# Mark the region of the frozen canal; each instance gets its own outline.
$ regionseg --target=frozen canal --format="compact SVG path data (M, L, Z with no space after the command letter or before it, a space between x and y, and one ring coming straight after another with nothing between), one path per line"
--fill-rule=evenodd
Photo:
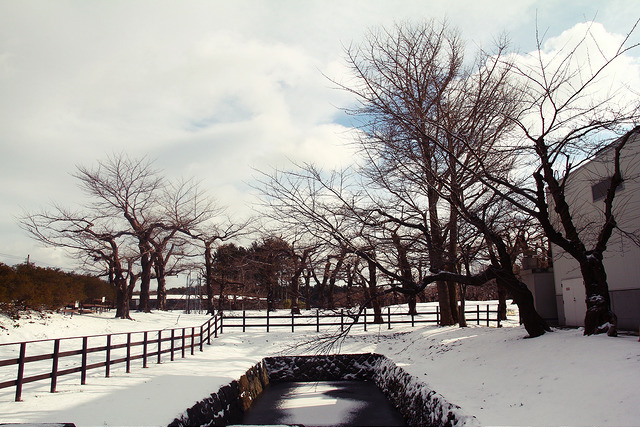
M245 415L243 424L301 424L306 427L319 426L405 426L402 417L394 407L388 402L383 394L372 382L358 381L323 381L319 382L291 382L270 384L256 403Z

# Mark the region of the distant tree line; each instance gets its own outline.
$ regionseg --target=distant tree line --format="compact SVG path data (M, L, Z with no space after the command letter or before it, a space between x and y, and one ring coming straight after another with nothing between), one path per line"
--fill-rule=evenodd
M271 235L254 242L246 248L232 243L220 244L213 253L210 279L213 284L211 304L216 310L251 308L274 309L289 309L295 315L302 309L320 308L329 310L344 307L356 307L362 305L375 309L381 320L381 305L406 303L406 297L397 293L385 294L381 291L389 288L389 282L383 279L372 288L367 264L359 263L356 257L343 252L335 254L327 253L321 245L299 249L282 237ZM496 284L469 293L473 299L499 299ZM196 285L189 289L185 287L170 289L168 293L200 295L209 299L205 286ZM437 301L437 289L429 286L415 297L422 302Z
M0 263L0 312L13 318L18 318L21 312L29 310L56 310L78 302L82 304L100 302L104 297L106 303L113 303L115 295L113 287L103 280L94 276L67 272L54 268L43 268L28 263L11 266Z

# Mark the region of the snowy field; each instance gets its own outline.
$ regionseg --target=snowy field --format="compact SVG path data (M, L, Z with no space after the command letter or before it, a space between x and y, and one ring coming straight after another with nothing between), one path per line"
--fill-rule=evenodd
M473 325L467 328L426 326L369 326L367 333L360 329L351 334L336 351L344 353L373 352L384 354L410 373L418 377L469 414L476 416L483 425L499 425L640 426L640 343L637 336L605 337L583 337L580 330L558 330L535 339L525 339L526 331L514 322L509 322L501 329ZM138 359L132 366L131 373L125 373L123 364L113 365L109 379L100 368L89 372L86 386L80 386L79 374L59 377L57 394L49 394L49 381L24 384L22 402L14 402L15 387L0 390L0 423L72 422L79 426L166 426L181 412L220 387L241 376L248 368L267 356L282 354L310 354L296 345L320 336L314 331L291 332L284 327L267 332L250 328L246 334L237 329L229 329L202 352L158 365L152 359L145 370ZM112 319L113 313L66 316L56 314L22 319L17 323L0 316L0 343L97 334L199 326L208 319L205 315L155 312L149 314L133 313L134 321ZM13 376L16 366L0 368L0 374L9 368ZM0 360L13 355L0 354Z

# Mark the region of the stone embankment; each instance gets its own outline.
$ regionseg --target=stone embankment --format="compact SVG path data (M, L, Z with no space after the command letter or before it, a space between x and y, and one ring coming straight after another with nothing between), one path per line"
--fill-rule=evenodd
M467 414L458 406L450 403L426 384L410 374L382 355L369 353L363 354L312 356L268 357L251 368L238 380L233 381L188 409L171 423L169 427L190 426L212 426L236 424L241 422L245 411L249 410L252 404L260 395L269 382L326 381L352 380L357 381L373 381L403 416L408 426L479 426L477 419Z

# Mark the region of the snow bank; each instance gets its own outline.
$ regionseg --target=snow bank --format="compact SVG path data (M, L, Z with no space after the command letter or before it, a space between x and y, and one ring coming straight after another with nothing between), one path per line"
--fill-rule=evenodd
M447 401L443 396L415 377L409 374L386 357L380 357L374 366L374 381L393 405L398 408L405 418L407 424L413 426L472 427L481 426L476 418L467 414L462 408Z
M499 329L473 326L467 328L424 326L395 326L389 331L386 325L350 335L342 344L341 353L377 353L385 356L411 376L479 420L482 425L640 426L640 344L637 336L621 336L617 338L602 336L583 337L581 330L559 330L534 339L523 339L528 333L515 322L513 326ZM283 329L269 332L253 330L246 333L230 329L194 356L158 365L150 363L148 369L133 365L131 374L124 373L124 368L114 369L109 379L97 371L91 371L85 387L72 375L62 378L58 385L58 393L50 394L48 381L25 385L22 402L13 402L15 390L10 388L0 390L0 423L72 422L79 426L122 426L167 425L189 407L242 375L265 357L300 353L299 344L319 336L314 332L293 334ZM207 316L175 313L133 314L135 321L115 320L112 313L99 316L70 316L52 315L43 321L33 317L14 328L11 321L0 319L0 342L13 342L28 339L99 334L107 331L150 330L166 327L200 325Z

